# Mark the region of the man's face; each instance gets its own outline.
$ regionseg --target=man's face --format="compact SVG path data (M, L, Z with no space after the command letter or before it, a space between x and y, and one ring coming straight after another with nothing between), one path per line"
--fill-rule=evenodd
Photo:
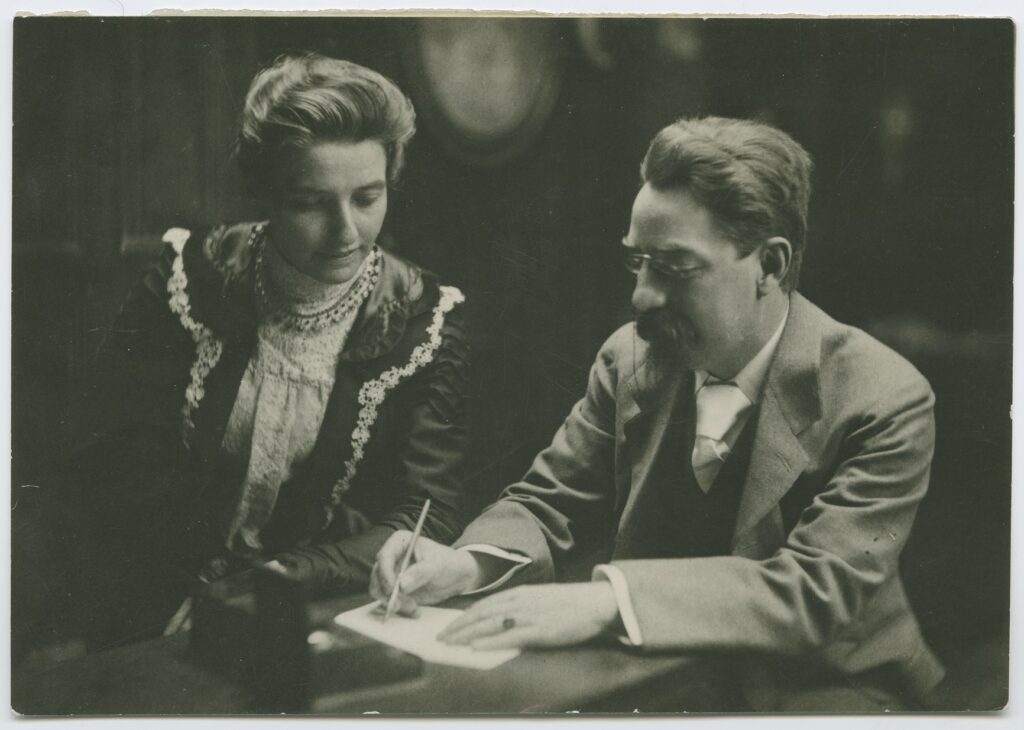
M624 240L626 247L654 257L663 267L646 260L638 274L632 302L636 314L638 334L651 343L652 356L659 363L705 370L718 377L731 378L757 353L750 351L756 342L760 312L758 305L758 281L762 274L759 257L752 254L741 258L735 245L718 231L710 212L685 189L658 190L645 183L633 205L629 231Z

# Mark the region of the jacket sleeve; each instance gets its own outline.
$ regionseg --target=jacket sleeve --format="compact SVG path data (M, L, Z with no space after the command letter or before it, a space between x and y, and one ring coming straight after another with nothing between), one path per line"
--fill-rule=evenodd
M907 379L848 428L841 446L839 463L822 490L806 505L782 547L763 561L734 556L678 560L634 560L613 562L624 574L646 649L733 649L795 654L820 649L859 617L861 610L897 572L899 555L909 535L918 506L927 489L934 441L933 396L923 377Z
M515 583L553 580L556 569L612 541L614 533L615 471L615 442L616 338L614 334L601 350L591 369L586 394L575 405L547 448L538 455L522 480L506 488L497 500L469 525L455 545L488 544L529 557L533 561L515 576Z
M187 460L179 432L181 410L193 347L191 340L169 308L166 286L175 252L169 245L154 265L132 289L104 340L95 363L96 377L88 394L90 435L67 464L67 483L73 483L85 514L140 555L158 547L162 537L171 535L165 528L182 506L177 487Z
M395 421L407 424L388 435L385 458L389 463L382 475L388 482L386 489L402 496L367 531L340 540L289 551L276 557L301 579L316 584L332 584L335 588L345 582L352 591L365 588L378 550L395 530L414 528L425 500L430 497L431 503L423 534L443 544L451 543L460 533L465 524L463 497L465 451L467 435L470 352L461 306L456 306L445 318L441 331L441 343L432 360L394 394L397 409L403 411Z
M194 350L191 339L169 307L167 285L175 252L168 244L154 264L132 288L102 343L94 367L96 374L89 394L92 435L97 436L143 424L155 428L172 430L176 428L188 374L188 363Z

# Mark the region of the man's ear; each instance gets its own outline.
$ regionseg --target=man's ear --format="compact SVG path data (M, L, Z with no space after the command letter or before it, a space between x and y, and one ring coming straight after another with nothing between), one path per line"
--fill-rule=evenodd
M771 289L779 287L780 283L785 277L789 270L792 260L792 245L786 238L777 236L766 240L760 251L760 258L761 274L758 281L758 291L762 296L768 293Z

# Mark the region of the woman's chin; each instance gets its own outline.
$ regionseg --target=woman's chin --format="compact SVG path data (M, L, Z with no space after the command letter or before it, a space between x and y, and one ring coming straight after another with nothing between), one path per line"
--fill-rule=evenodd
M349 281L357 274L362 263L366 256L366 252L361 249L348 255L338 256L316 255L309 262L306 273L325 284L340 284Z
M326 270L319 270L315 272L309 272L312 277L325 284L342 284L348 282L354 277L358 270L358 266L349 268Z

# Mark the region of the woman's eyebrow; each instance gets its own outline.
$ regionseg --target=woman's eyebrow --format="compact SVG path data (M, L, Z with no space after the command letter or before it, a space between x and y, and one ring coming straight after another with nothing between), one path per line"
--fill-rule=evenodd
M300 193L301 194L322 194L329 191L306 184L299 183L285 187L285 191L290 194Z
M382 189L386 187L386 182L383 180L378 180L376 181L370 182L360 186L358 189L363 191L372 190L377 190Z

